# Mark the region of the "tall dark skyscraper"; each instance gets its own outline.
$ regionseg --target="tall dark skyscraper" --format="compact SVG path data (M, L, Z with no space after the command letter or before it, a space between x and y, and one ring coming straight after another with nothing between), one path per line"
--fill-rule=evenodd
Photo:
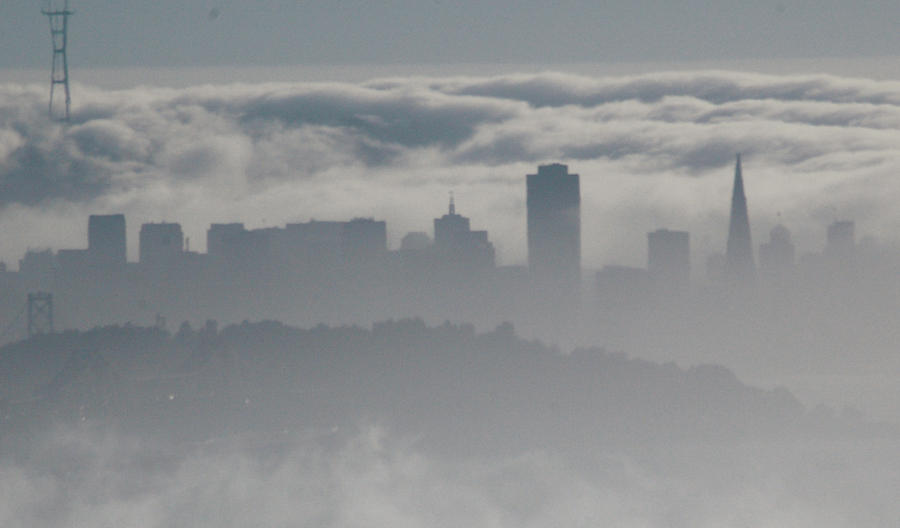
M744 191L741 158L738 153L736 161L729 229L726 252L725 271L727 277L732 280L742 281L751 280L755 277L755 266L746 197Z
M580 284L581 264L580 194L579 174L568 174L568 166L561 164L539 165L537 174L527 174L527 225L528 259L530 271L540 280L549 281L570 287L576 287Z
M126 229L125 218L123 214L114 214L112 215L93 215L89 216L88 237L88 251L90 260L96 265L103 266L117 266L126 264Z

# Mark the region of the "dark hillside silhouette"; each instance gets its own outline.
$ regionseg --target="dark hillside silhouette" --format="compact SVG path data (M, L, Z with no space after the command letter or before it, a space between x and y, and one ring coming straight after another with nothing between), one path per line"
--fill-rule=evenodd
M226 326L220 331L213 321L196 330L185 324L172 336L158 329L123 325L37 337L0 348L0 382L3 388L5 431L33 431L57 422L89 423L173 439L200 440L239 432L312 428L347 430L364 423L375 423L420 436L424 445L438 450L489 452L534 448L592 449L600 445L665 444L676 442L731 442L803 434L806 430L838 429L852 424L816 419L785 389L767 391L744 385L725 367L701 366L684 369L672 364L657 364L594 348L565 353L536 341L520 340L509 323L479 334L469 325L428 326L419 319L379 322L371 328L317 326L306 330L271 321Z

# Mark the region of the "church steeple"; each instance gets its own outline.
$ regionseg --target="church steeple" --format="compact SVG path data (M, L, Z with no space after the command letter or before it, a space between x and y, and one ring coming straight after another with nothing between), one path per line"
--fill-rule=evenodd
M752 280L755 276L755 266L747 206L742 175L741 155L737 153L731 208L729 230L726 253L726 274L732 279L743 281Z

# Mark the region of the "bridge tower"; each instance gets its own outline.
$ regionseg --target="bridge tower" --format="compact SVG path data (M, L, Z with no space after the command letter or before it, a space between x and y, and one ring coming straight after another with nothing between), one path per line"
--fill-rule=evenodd
M39 334L44 334L53 333L53 298L51 293L42 292L28 293L27 312L27 330L29 338Z

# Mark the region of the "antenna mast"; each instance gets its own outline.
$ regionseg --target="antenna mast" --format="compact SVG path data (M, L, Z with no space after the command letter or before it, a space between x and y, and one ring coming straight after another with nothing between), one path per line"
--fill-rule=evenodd
M57 85L63 85L65 98L65 106L64 113L60 116L62 120L68 121L70 116L70 108L71 102L66 51L67 47L67 36L68 16L75 13L69 9L69 1L65 0L61 8L52 0L47 5L47 9L42 9L42 13L47 16L49 20L53 51L49 111L51 119L57 118L60 114L59 110L54 108L54 93Z

